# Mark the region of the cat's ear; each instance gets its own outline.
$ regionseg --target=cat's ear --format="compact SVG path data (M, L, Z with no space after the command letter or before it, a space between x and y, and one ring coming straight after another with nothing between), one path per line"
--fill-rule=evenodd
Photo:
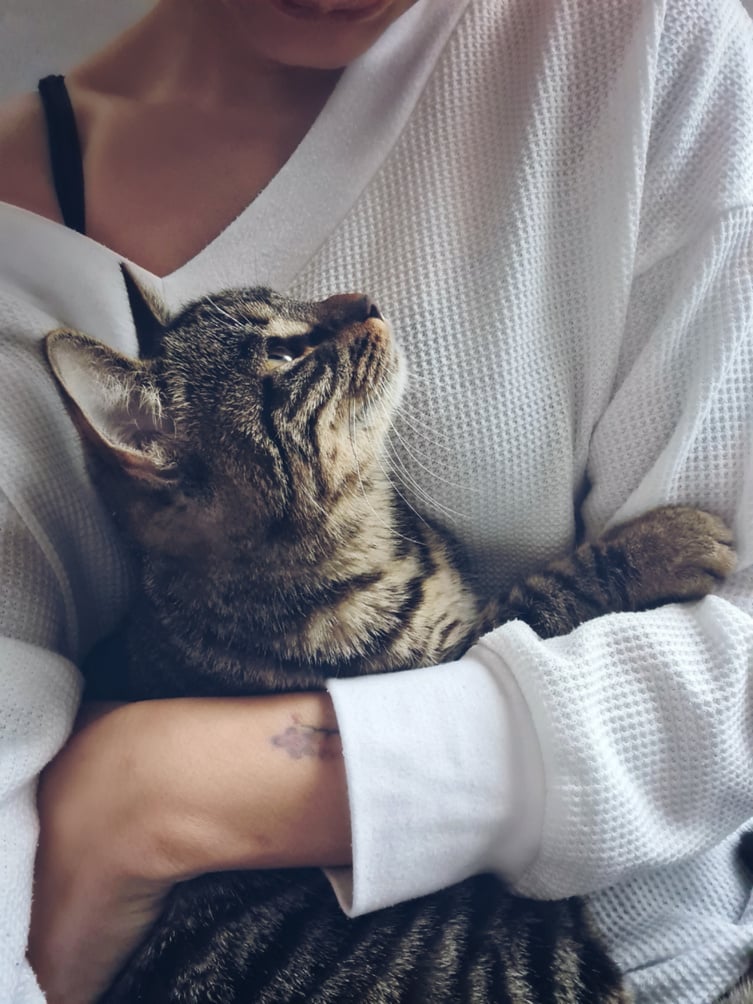
M52 371L71 405L75 421L82 433L104 459L114 463L126 473L156 487L165 487L174 482L176 473L169 459L167 448L174 431L173 424L164 413L158 390L143 363L120 354L94 339L75 331L59 329L46 335L45 349Z
M124 281L138 342L140 359L149 359L159 355L167 319L166 311L153 295L143 289L125 264L121 263L121 271Z

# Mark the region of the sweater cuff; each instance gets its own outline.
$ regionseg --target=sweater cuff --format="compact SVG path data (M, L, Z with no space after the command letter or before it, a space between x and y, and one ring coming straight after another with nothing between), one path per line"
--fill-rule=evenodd
M514 882L536 856L542 827L544 791L540 754L527 705L512 675L499 657L479 643L458 661L427 669L328 681L343 744L352 827L352 868L329 869L326 873L346 914L356 916L432 892L482 872L492 871Z

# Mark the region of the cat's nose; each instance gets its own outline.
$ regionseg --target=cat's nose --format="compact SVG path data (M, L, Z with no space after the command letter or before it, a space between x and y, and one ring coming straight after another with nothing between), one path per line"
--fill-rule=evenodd
M362 322L372 318L383 320L383 316L371 298L363 294L355 293L346 293L332 296L323 301L321 305L323 316L331 323L342 325Z

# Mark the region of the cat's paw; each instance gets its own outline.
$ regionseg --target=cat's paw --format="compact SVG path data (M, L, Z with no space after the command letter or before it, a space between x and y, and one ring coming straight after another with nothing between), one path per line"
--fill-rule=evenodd
M657 508L613 529L603 538L608 547L616 545L622 550L633 579L632 586L640 595L633 597L639 606L702 598L734 570L736 559L731 531L719 516L696 508L680 506L665 506Z

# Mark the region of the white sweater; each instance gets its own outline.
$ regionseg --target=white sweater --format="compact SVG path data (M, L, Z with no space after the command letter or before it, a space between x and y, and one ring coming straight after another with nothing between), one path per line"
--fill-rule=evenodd
M595 620L562 639L542 642L518 622L496 630L453 666L330 684L344 741L354 836L354 871L331 876L345 907L356 914L490 868L508 876L522 893L545 897L586 893L613 954L645 1004L707 1004L742 973L753 944L751 884L734 865L736 835L753 814L753 345L753 30L738 0L420 0L343 78L312 131L268 188L196 258L164 279L141 273L171 308L224 286L262 282L309 297L351 288L369 291L392 318L413 372L393 460L409 494L458 533L486 590L504 589L515 575L572 546L578 518L589 532L666 500L701 505L725 515L736 532L740 569L716 594L699 603ZM0 717L0 1001L26 1004L41 999L24 958L35 834L34 777L68 733L80 691L75 661L119 618L128 600L127 570L110 524L87 479L80 444L41 360L40 337L55 324L73 325L133 353L135 341L115 254L94 242L23 210L0 205L0 433L3 701Z

